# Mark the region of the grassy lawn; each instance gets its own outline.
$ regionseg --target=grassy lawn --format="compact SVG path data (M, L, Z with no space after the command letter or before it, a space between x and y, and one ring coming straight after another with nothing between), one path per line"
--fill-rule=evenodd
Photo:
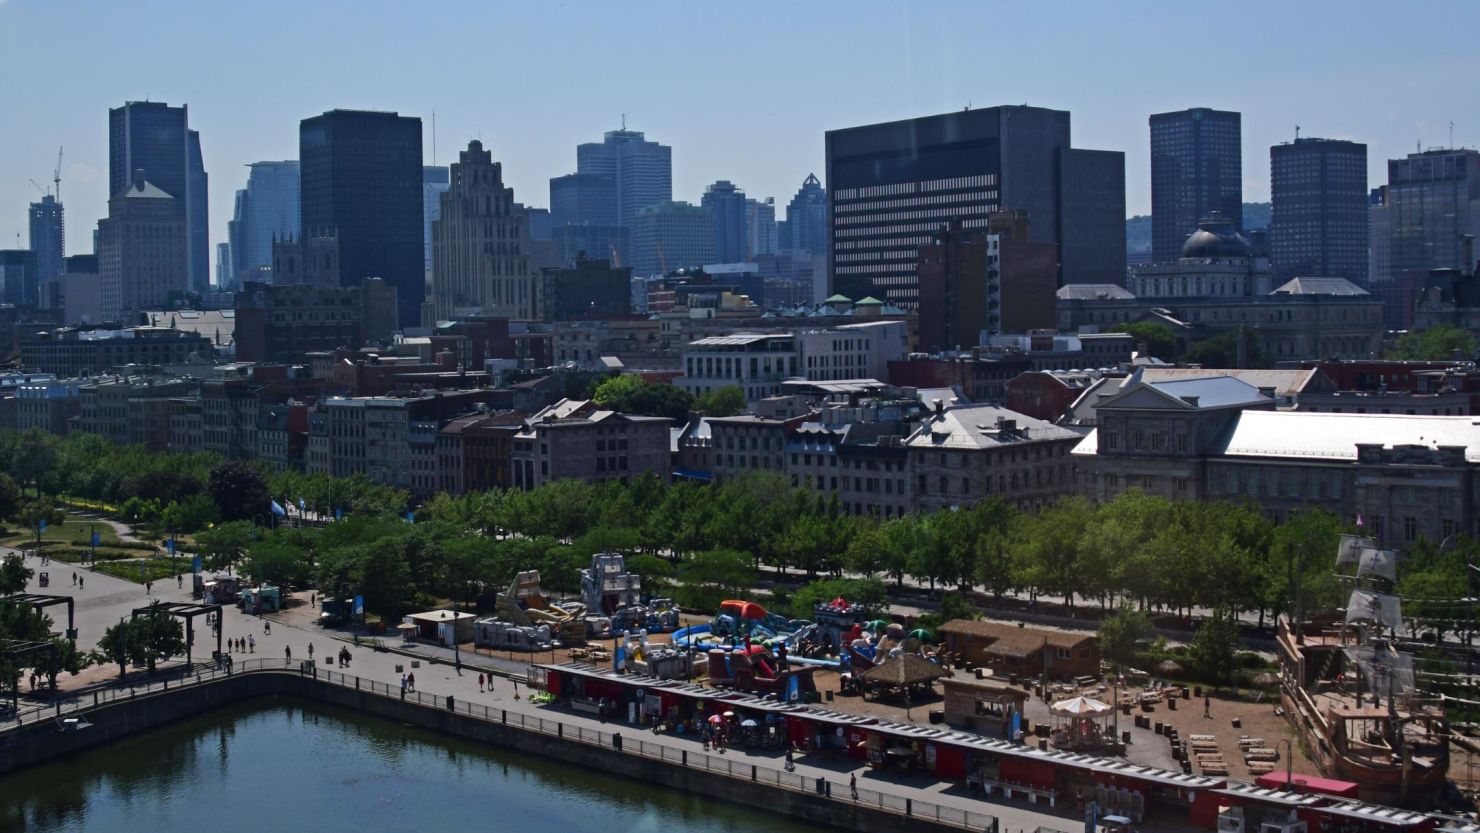
M66 545L52 546L46 548L47 555L53 560L70 563L81 563L93 560L94 554L92 548ZM96 550L96 558L99 562L130 559L138 559L141 551L100 546Z
M100 545L116 545L120 543L116 532L106 524L70 515L63 524L49 524L40 537L43 543L50 542L86 546L90 543L92 531L99 533ZM35 540L34 530L11 525L4 528L5 535L0 536L0 544L14 546Z
M95 569L99 572L141 584L147 581L158 581L168 578L173 579L180 572L189 572L190 562L185 559L179 559L178 563L172 564L172 559L165 557L154 559L121 560L100 562ZM140 565L143 565L142 579Z

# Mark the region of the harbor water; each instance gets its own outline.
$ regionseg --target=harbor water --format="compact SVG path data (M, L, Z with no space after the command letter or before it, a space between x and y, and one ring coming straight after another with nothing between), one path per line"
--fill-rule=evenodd
M801 833L817 829L759 809L714 801L602 772L594 772L344 710L273 699L224 709L0 779L0 831L118 833L181 833L288 830L318 833L392 831L535 833L669 833Z

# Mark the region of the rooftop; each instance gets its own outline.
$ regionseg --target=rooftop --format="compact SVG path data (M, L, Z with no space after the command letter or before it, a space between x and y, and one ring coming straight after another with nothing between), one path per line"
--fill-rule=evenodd
M1356 461L1358 444L1380 444L1385 447L1410 446L1460 446L1465 448L1465 460L1470 463L1480 463L1480 416L1392 415L1309 412L1247 411L1242 413L1210 450L1212 454L1226 456L1320 458L1339 461Z
M988 405L966 405L947 409L940 413L927 417L905 441L905 445L918 448L988 449L1027 442L1075 439L1079 436L1071 431L1000 406Z
M1318 295L1363 296L1369 295L1368 291L1344 278L1334 277L1295 277L1272 291L1270 295Z

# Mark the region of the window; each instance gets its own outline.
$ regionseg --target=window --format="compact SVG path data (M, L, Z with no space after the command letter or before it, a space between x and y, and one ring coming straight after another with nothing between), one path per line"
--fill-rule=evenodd
M1063 660L1067 660L1072 658L1072 654L1071 649L1065 647L1057 646L1055 648L1055 658Z
M1406 541L1413 541L1417 539L1418 535L1418 526L1417 519L1411 516L1404 517L1404 537Z

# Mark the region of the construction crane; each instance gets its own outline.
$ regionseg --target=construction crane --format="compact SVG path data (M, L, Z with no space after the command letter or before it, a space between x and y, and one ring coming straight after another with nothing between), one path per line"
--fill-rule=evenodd
M63 147L59 146L57 165L54 171L53 179L55 187L55 196L57 201L61 202L60 191L61 174L63 154Z
M29 179L30 184L32 184L38 191L44 195L49 196L50 192L45 189L40 185L33 179Z

